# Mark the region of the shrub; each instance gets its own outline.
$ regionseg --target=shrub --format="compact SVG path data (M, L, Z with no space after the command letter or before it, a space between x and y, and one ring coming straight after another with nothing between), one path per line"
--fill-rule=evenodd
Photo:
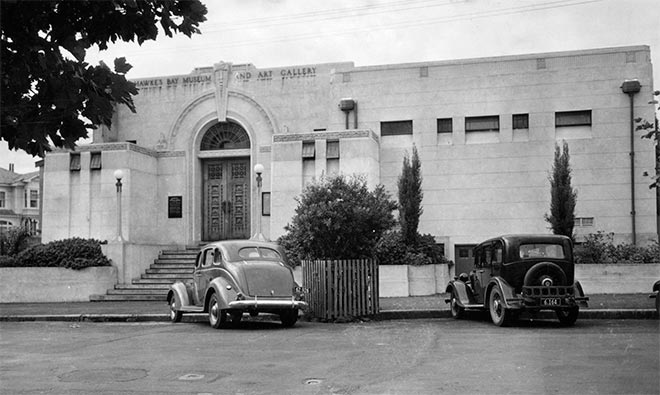
M433 236L429 234L418 235L416 245L405 244L401 231L393 231L383 235L377 244L375 250L375 255L380 265L395 265L399 264L418 265L445 263L451 262L445 258L440 247L436 244Z
M0 266L37 267L61 267L79 270L87 267L102 266L110 266L110 261L103 254L100 247L100 241L92 239L71 238L34 246L23 251L13 257L13 261L6 258L0 261Z
M348 177L341 175L322 178L306 187L301 196L296 199L298 203L292 222L285 227L286 234L278 240L285 249L292 263L302 259L345 259L371 257L375 246L382 234L393 226L395 222L392 211L398 206L390 198L382 185L377 186L373 191L369 191L365 180L358 177Z
M598 231L597 233L586 236L585 242L575 248L575 261L578 263L653 263L660 262L660 245L657 240L647 247L634 245L627 243L614 245L614 234Z
M30 235L29 231L23 227L15 227L0 233L0 255L4 255L13 256L28 247L29 243Z

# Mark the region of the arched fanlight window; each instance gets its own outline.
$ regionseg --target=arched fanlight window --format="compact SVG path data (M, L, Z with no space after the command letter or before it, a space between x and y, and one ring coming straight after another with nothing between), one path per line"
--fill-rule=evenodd
M214 125L206 132L201 142L200 150L216 150L241 149L250 148L250 143L248 134L240 125L229 122L222 122Z

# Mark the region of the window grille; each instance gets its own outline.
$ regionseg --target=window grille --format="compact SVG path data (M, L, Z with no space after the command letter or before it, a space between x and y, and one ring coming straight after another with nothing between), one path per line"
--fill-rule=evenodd
M98 170L102 168L102 160L101 153L99 152L95 152L91 153L90 165L90 169L93 170Z
M381 122L381 136L406 135L413 135L413 124L412 120L406 120L404 121L399 121Z
M81 169L81 163L80 154L78 153L71 153L70 156L70 171L80 171Z
M222 122L214 125L205 133L200 145L200 150L216 150L239 149L243 149L250 148L250 142L248 134L240 125L229 122Z
M574 222L575 226L584 227L593 227L594 225L594 217L576 217Z
M314 159L315 157L315 143L316 142L313 141L309 142L303 142L302 153L302 158L305 159Z
M499 131L499 116L493 116L466 117L465 122L465 131L468 132L491 131Z
M437 133L452 133L453 131L453 127L452 118L440 118L442 119L437 119Z
M339 142L340 141L328 141L327 144L327 159L337 159L340 157Z
M6 204L6 193L4 192L0 192L0 208L4 208Z
M514 129L528 129L529 127L529 115L527 114L513 114L512 119L513 130Z
M555 127L578 126L591 126L592 120L591 110L584 110L580 111L575 111L555 112Z

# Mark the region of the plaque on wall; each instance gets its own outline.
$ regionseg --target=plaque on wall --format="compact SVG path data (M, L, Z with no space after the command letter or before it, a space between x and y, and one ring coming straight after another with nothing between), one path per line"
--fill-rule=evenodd
M182 196L168 196L168 218L182 218Z

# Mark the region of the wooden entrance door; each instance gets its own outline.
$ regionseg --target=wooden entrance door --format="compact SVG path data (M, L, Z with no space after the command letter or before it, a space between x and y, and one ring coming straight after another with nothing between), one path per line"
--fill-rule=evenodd
M203 168L204 180L203 185L204 199L203 240L208 241L231 239L247 239L250 235L250 184L249 159L244 157L239 159L205 161Z

